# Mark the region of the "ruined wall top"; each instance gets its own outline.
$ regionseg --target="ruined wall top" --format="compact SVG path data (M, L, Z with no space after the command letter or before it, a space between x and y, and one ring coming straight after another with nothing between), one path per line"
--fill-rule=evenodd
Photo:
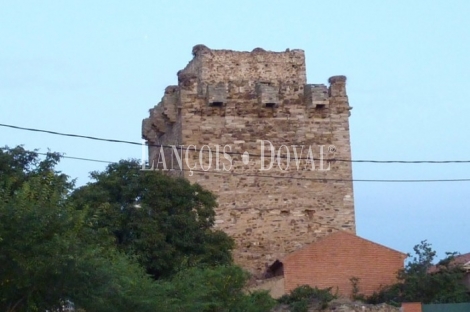
M264 49L256 48L250 52L246 52L227 50L214 50L202 45L195 45L192 51L194 57L184 69L178 72L178 77L180 81L189 77L197 79L199 83L208 84L213 84L219 82L237 81L249 83L254 81L263 82L279 83L281 81L286 84L301 85L306 84L306 76L305 55L303 50L297 49L280 52L265 51Z

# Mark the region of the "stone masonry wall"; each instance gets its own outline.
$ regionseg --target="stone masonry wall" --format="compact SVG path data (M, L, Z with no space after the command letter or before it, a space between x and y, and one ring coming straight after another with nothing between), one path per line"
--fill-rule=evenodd
M178 74L178 86L168 86L161 102L150 111L150 117L143 120L143 136L149 144L182 145L205 152L188 152L189 162L183 161L184 171L172 171L202 185L218 195L216 227L223 230L234 238L237 244L233 254L236 262L259 276L264 272L266 265L305 245L337 229L355 232L355 225L351 163L347 161L326 161L333 159L350 159L349 119L350 111L345 85L346 76L334 76L329 79L329 86L318 84L307 84L304 53L301 49L282 52L268 52L258 48L249 53L226 50L211 50L201 44L193 48L194 59ZM159 147L150 146L148 158L156 163L161 160ZM276 151L271 155L268 142L264 142L266 146L262 165L260 140L269 140ZM307 158L310 147L314 165L306 159L294 160L294 152L298 157ZM269 167L272 155L274 159L272 169L262 171L261 166ZM172 157L170 149L165 149L166 162ZM292 159L287 170L287 148ZM213 157L209 160L209 147ZM217 144L220 153L216 153Z

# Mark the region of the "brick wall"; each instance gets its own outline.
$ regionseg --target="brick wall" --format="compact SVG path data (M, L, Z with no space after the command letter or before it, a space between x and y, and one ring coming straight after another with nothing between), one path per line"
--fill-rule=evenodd
M401 308L401 312L422 312L422 304L418 302L413 302L415 303L402 303Z
M351 277L356 277L360 279L359 283L360 293L370 295L382 285L387 285L396 282L396 274L399 269L403 268L405 255L396 251L345 232L337 232L297 251L288 256L283 260L286 291L290 291L300 285L306 284L320 288L337 287L341 295L350 296L352 292Z

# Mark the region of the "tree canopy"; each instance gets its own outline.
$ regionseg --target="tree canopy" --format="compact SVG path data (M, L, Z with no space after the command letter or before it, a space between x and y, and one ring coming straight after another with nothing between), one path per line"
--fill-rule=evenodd
M213 230L216 202L215 196L197 184L190 184L186 179L169 177L157 172L144 172L139 170L139 161L129 160L109 165L104 172L92 172L92 182L78 189L73 193L72 198L81 209L88 209L96 218L96 228L107 228L115 237L118 248L129 254L136 255L140 263L146 268L147 272L157 278L170 276L181 269L196 266L209 266L230 264L232 260L231 255L233 240L222 231Z
M432 248L431 244L426 241L423 241L414 247L414 255L411 260L406 265L404 269L399 271L397 275L398 281L396 284L386 286L366 300L372 303L380 303L385 302L393 304L398 304L402 302L443 303L453 303L470 302L470 294L463 282L465 274L466 274L461 265L456 264L453 260L457 254L456 252L448 253L446 257L438 262L436 266L433 264L436 256L436 252Z
M0 149L0 310L9 312L18 311L59 311L69 304L82 311L94 312L145 311L249 311L258 312L269 311L274 302L266 292L245 293L244 288L248 275L240 268L232 265L230 253L233 242L225 233L213 230L215 199L214 195L195 184L154 173L148 174L136 170L136 161L123 161L108 166L105 171L92 173L94 182L77 189L67 175L55 170L61 155L52 152L41 158L37 153L18 147Z
M48 309L58 309L70 302L80 306L89 306L92 302L95 308L90 311L108 311L103 308L113 302L116 307L138 307L144 311L155 311L156 302L142 302L141 296L148 295L153 285L137 262L115 250L111 240L100 230L89 227L86 211L77 210L73 202L67 199L73 183L69 182L66 176L54 169L60 157L56 154L48 154L42 161L35 152L28 152L19 147L14 149L0 151L0 166L1 170L0 197L0 311L44 311Z
M182 178L174 178L155 172L141 172L137 160L125 160L109 165L104 171L90 173L93 181L81 188L74 188L74 181L56 169L61 157L56 153L48 153L42 158L35 152L18 147L0 149L0 311L59 311L68 304L88 312L151 311L247 311L258 312L269 311L275 303L266 292L247 293L245 287L249 274L232 264L231 251L234 241L224 233L213 229L216 203L215 196L197 184L192 184ZM398 275L398 283L385 287L367 299L369 303L417 301L425 303L453 303L470 301L470 295L462 282L465 272L453 260L456 254L451 252L437 266L433 265L436 254L429 243L424 241L414 247L415 256ZM282 299L303 309L307 301L327 293L303 288Z

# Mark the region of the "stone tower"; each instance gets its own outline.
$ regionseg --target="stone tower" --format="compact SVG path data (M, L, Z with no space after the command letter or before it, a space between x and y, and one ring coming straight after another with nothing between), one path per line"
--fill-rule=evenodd
M272 52L257 48L250 52L210 49L202 45L193 47L193 58L185 68L178 72L178 85L167 87L160 103L150 110L150 117L143 120L142 133L149 146L149 161L161 169L174 169L170 173L182 176L207 188L218 196L216 227L223 230L235 239L237 246L233 254L236 262L257 275L263 273L268 264L321 237L339 229L355 233L355 223L352 176L349 126L350 108L345 86L346 76L334 76L328 79L329 84L307 84L305 58L303 50L287 50L283 52ZM159 147L159 145L183 146L177 149ZM183 159L179 164L177 156Z

